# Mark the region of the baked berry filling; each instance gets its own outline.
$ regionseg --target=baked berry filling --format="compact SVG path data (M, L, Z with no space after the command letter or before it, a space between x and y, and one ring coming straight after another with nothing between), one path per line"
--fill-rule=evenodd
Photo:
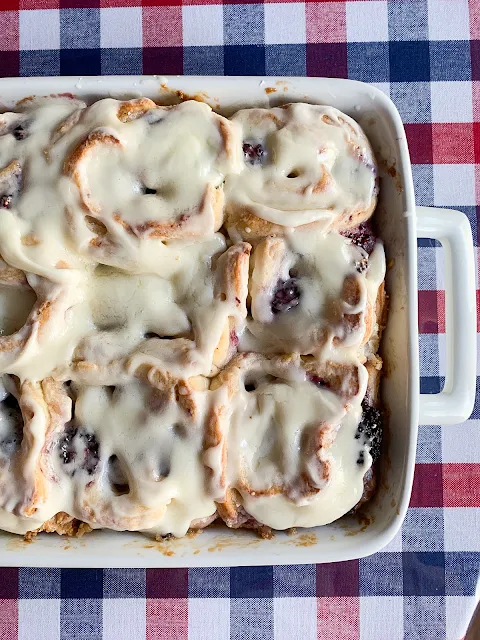
M297 306L300 302L301 292L296 279L295 278L291 278L285 281L279 280L272 299L271 306L272 313L275 314L286 312Z
M67 467L67 473L71 476L75 475L76 471L81 470L86 471L90 476L94 473L98 465L100 457L99 450L99 444L94 434L88 432L84 429L69 425L66 429L59 443L59 456L64 465Z
M341 232L343 236L351 239L352 243L359 247L368 254L355 262L355 268L360 273L364 273L368 267L368 257L374 250L377 238L370 223L366 222L353 229Z
M25 140L24 139L28 136L27 131L24 125L20 124L19 124L12 130L12 134L17 141Z
M368 266L368 257L364 257L359 260L355 262L355 267L358 273L362 274L363 273L367 270Z
M374 462L379 458L382 439L383 425L383 417L382 413L379 409L372 406L364 399L362 402L362 417L355 433L355 439L363 439L364 443L368 448L373 461ZM356 464L364 464L364 453L360 450Z
M21 141L25 139L29 136L29 120L24 114L9 114L10 117L6 121L0 122L0 136L11 134L17 141Z
M265 150L261 144L253 144L245 142L243 144L244 161L252 165L256 165L260 164L264 161L266 154Z
M0 421L0 451L2 455L10 460L20 448L23 436L23 420L20 408L16 399L13 395L9 394L5 398L1 404Z
M326 380L315 374L308 373L307 375L307 379L313 384L319 388L328 388L329 386Z
M369 256L373 251L378 240L370 223L366 222L367 223L361 223L357 228L342 231L342 235L352 240L353 243L365 251Z
M10 194L6 195L2 195L0 198L0 208L6 209L10 209L12 204L13 198L14 197Z

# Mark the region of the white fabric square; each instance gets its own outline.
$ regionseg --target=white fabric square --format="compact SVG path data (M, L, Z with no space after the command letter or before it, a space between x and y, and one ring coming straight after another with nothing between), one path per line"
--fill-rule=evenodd
M471 507L446 507L444 510L444 541L445 551L450 552L476 552L480 551L480 509ZM472 441L471 434L464 434L460 431L457 436L463 438L470 443L471 448L476 448L471 446ZM475 425L478 434L479 423Z
M283 597L274 599L274 618L275 640L291 640L301 637L302 640L317 640L317 624L316 620L317 612L317 602L315 597Z
M437 335L429 333L419 333L419 348L421 367L421 376L434 376L439 375L438 371L439 363L437 344Z
M183 46L223 46L223 5L211 5L207 6L199 5L192 5L190 6L183 6L182 10L183 32Z
M27 10L19 12L19 45L21 50L58 50L60 47L60 15L58 9L50 9L48 10Z
M441 333L436 336L438 343L438 375L445 378L447 369L446 366L446 333Z
M480 350L479 352L480 346L480 334L477 334L477 367L476 372L477 370L477 376L480 369L479 370L480 361ZM477 268L476 279L477 281L478 279L478 270ZM476 287L477 291L479 289L478 285L477 283ZM478 462L478 460L477 460L473 460L471 461ZM480 428L480 421L478 421L479 426ZM472 458L476 457L477 456L473 455Z
M141 7L130 7L128 8L104 8L100 10L101 48L138 48L142 47L142 11Z
M104 598L102 603L103 611L103 631L102 640L129 640L135 638L145 638L146 632L146 627L145 610L146 604L144 598Z
M441 123L449 123L472 122L473 118L472 93L472 83L468 81L456 81L454 82L440 81L431 83L431 106L432 122Z
M469 420L463 423L455 425L448 425L442 426L442 461L445 463L478 463L478 448L471 443L477 443L480 430L480 420ZM477 336L477 346L480 341L480 336Z
M265 35L265 44L289 44L304 43L306 39L305 8L305 3L270 3L264 5Z
M212 638L217 638L221 639L230 637L230 602L228 598L189 598L188 605L188 640L212 640Z
M432 268L434 264L438 264L436 253L437 247L423 247L419 250L418 269L418 276L417 280L418 284L418 289L424 291L434 291L438 290L438 281L435 273L436 269Z
M346 20L347 42L384 42L388 41L388 6L386 1L375 1L368 0L360 2L346 2Z
M469 624L474 612L476 604L474 596L445 596L446 614L446 638L457 639L464 638Z
M382 553L391 552L402 552L402 530L400 529L394 537L386 546L381 549Z
M473 206L476 204L475 193L475 182L474 165L454 164L433 165L434 189L434 202L435 206Z
M469 21L469 15L468 0L428 0L428 8L429 40L470 40Z
M359 599L360 607L360 638L367 640L385 640L386 636L390 640L403 640L403 604L402 597L388 596L376 596L374 597L363 597Z
M480 247L475 247L474 249L475 267L475 281L476 285L475 287L476 289L480 289L480 272L479 274L480 266Z
M50 640L60 640L60 599L42 599L18 599L18 640L38 640L44 638Z
M373 82L368 84L377 88L390 98L390 83L388 82L380 82L376 83Z

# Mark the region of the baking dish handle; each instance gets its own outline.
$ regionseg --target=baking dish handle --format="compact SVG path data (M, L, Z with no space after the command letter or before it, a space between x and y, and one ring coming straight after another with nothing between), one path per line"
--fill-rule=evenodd
M440 208L416 207L417 219L417 237L437 239L443 245L445 261L445 322L446 344L446 372L444 390L438 394L421 394L419 406L419 423L444 425L462 422L470 416L474 406L476 385L476 301L474 255L471 227L465 214L458 211Z

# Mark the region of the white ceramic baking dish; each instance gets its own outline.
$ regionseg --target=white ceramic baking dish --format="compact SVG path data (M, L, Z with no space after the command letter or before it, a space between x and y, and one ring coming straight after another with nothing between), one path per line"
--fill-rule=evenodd
M300 101L332 105L352 116L363 126L372 143L380 163L381 195L376 214L390 265L387 277L387 288L390 298L389 320L382 347L387 373L383 381L383 397L389 413L389 423L378 495L367 506L363 518L345 517L330 525L290 535L280 533L272 540L260 540L251 532L228 531L219 527L210 528L193 538L155 543L138 534L97 531L81 539L68 540L52 535L41 534L30 544L15 536L0 533L0 565L75 567L176 567L319 563L353 559L375 553L390 542L400 528L408 506L413 478L418 424L443 424L460 422L470 416L475 396L475 290L473 244L470 227L465 216L455 211L415 207L412 175L405 133L399 114L393 103L378 89L360 82L336 79L297 78L171 77L142 77L0 79L0 103L7 109L23 96L70 92L88 101L108 96L123 98L144 95L157 100L173 100L176 91L202 99L228 116L240 107ZM443 243L446 265L446 379L443 393L421 397L419 393L419 361L417 315L417 237L435 238Z

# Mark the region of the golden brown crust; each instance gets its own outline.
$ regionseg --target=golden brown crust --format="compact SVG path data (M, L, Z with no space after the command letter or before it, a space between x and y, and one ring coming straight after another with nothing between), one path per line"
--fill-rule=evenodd
M155 404L157 398L161 403L175 401L192 420L197 420L197 408L193 394L199 383L197 378L193 383L194 387L188 379L177 378L167 372L154 367L140 367L136 372L136 376L149 382L154 388L154 390L159 390L162 395L152 392L152 403Z
M46 153L47 159L49 159L49 154L53 146L76 125L79 121L82 115L86 105L82 103L79 108L72 112L66 119L59 123L52 134L51 138L50 143L45 151Z
M25 540L30 541L39 533L43 532L50 533L55 533L69 537L81 537L85 534L93 531L92 527L86 523L76 519L64 512L60 512L44 523L40 527L25 534Z
M121 104L117 111L117 117L123 124L139 118L152 109L159 109L166 110L166 107L160 107L150 99L143 97L142 98L126 101Z
M375 357L378 353L383 332L386 325L388 313L388 297L385 290L385 282L383 281L379 287L374 305L372 305L370 331L365 333L366 339L364 341L365 347L364 351L367 359L375 359Z
M353 363L345 363L332 361L332 360L321 362L307 356L302 358L304 368L313 383L331 390L347 402L359 394L360 390L360 371L358 366Z
M217 271L214 294L217 300L228 303L235 309L236 313L228 318L213 355L213 367L218 368L223 367L236 351L238 343L238 334L243 328L243 322L247 314L246 303L248 291L249 260L252 246L244 242L231 246L218 260L216 271Z
M34 472L33 485L27 488L27 495L25 504L19 511L26 516L31 516L36 512L38 504L44 501L46 494L46 488L45 479L38 464L40 457L40 451L36 445L35 440L38 436L32 428L33 421L39 411L45 414L43 422L46 428L48 421L48 409L43 396L41 387L37 382L36 384L25 381L20 388L19 405L22 413L23 421L23 436L21 448L21 455L24 464L27 463L33 452L37 449L37 461ZM28 488L32 492L28 496Z
M226 208L226 220L225 225L228 230L231 237L235 239L238 234L244 240L251 242L256 242L269 236L283 236L288 231L287 227L272 223L255 215L246 205L233 205L229 203Z
M224 502L218 504L218 514L222 520L229 528L236 529L253 529L261 538L268 539L273 537L272 529L269 527L259 522L249 514L245 510L242 506L238 492L234 489L228 489L225 498Z

